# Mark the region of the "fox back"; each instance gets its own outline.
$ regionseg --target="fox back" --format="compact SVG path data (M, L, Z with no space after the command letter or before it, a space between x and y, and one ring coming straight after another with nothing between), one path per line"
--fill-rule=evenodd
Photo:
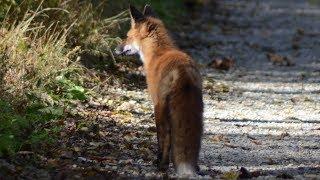
M146 5L143 14L132 6L130 6L131 22L131 28L127 34L127 38L117 49L116 53L125 55L139 54L142 61L143 61L147 79L148 91L153 101L156 125L157 129L158 149L158 165L161 170L167 170L170 160L170 155L175 168L178 174L188 176L195 175L198 168L198 160L201 143L201 138L203 130L203 122L202 118L203 110L202 87L202 81L200 73L194 61L188 55L177 48L169 36L167 31L162 21L156 18L150 6Z

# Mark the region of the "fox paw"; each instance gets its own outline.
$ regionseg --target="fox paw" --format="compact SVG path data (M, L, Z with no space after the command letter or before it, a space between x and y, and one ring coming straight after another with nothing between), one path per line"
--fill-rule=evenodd
M164 172L168 170L169 166L169 163L167 161L163 161L163 160L159 162L158 167L159 171L160 171Z

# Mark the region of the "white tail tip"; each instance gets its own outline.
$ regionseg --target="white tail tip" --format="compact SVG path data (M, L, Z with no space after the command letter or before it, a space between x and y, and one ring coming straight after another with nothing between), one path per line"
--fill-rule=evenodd
M177 165L177 174L180 176L194 176L196 175L194 167L190 164L186 163L181 163Z

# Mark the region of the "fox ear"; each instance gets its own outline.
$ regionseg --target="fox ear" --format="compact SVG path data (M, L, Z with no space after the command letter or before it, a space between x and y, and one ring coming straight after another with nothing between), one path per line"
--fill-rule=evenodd
M129 7L131 18L134 22L140 22L144 20L145 20L145 16L138 10L133 6L130 4Z
M143 15L145 16L156 17L156 13L153 11L152 7L148 4L146 4L143 11Z

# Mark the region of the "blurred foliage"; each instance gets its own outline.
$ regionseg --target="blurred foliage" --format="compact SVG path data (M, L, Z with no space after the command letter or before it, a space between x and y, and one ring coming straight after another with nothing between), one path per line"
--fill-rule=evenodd
M167 25L175 25L174 23L180 18L186 15L186 8L185 4L186 0L161 0L163 1L155 0L133 0L129 2L140 10L142 11L145 5L148 4L150 5L161 19L164 20ZM116 3L118 3L119 8L126 9L127 9L129 4L127 0L120 0ZM112 7L112 4L108 5Z
M308 2L312 5L320 6L320 0L308 0Z

